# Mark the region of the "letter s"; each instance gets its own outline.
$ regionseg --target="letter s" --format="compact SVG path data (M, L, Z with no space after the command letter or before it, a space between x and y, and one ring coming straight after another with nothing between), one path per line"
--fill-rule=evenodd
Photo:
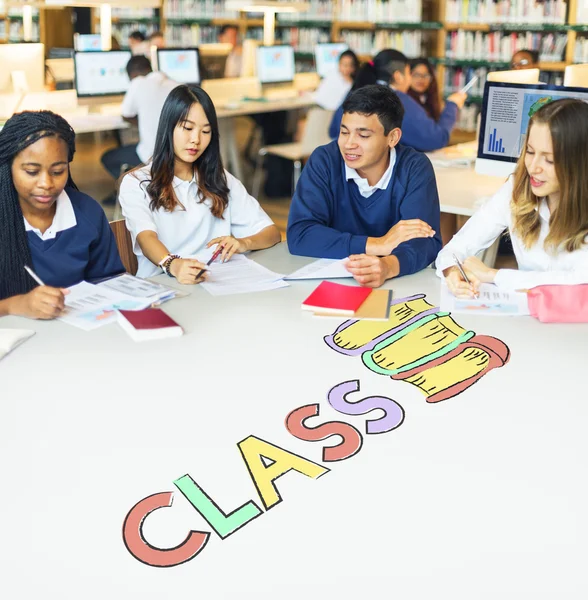
M323 447L322 460L326 462L342 461L358 453L362 446L363 439L361 433L354 427L344 422L332 421L311 428L305 424L306 419L319 415L319 404L310 404L295 409L287 416L285 424L287 429L294 437L306 441L317 441L324 440L333 435L340 435L344 440L335 446L329 447Z
M359 380L350 380L339 384L333 387L328 394L328 402L334 409L341 413L348 415L362 415L378 408L384 410L385 416L375 420L368 420L366 423L366 434L373 434L386 433L400 426L404 420L404 410L402 406L393 400L389 398L381 396L370 396L356 402L351 402L347 401L346 396L351 393L356 392L360 390Z

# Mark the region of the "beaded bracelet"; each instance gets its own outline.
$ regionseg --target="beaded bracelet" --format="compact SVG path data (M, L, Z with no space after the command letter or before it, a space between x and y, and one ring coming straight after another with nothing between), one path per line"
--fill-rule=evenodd
M167 257L167 258L162 265L162 266L166 273L169 277L173 277L170 270L171 263L176 259L182 258L178 255L176 254L172 254Z

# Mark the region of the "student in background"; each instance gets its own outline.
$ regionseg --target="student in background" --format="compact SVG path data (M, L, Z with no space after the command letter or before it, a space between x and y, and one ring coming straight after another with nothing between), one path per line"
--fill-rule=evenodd
M128 46L131 51L132 55L149 55L149 46L145 36L141 31L135 29L128 37Z
M242 54L242 48L238 40L238 28L234 25L223 25L220 30L218 37L218 42L231 44L232 50L227 57L224 75L225 78L235 78L241 76Z
M401 144L404 109L397 95L388 86L370 85L351 92L343 105L343 116L338 140L314 150L303 171L292 200L288 222L287 241L291 254L338 259L350 257L348 269L359 284L377 288L387 279L416 272L424 268L434 260L441 247L439 232L439 202L434 171L428 157Z
M69 166L75 152L75 132L63 118L49 111L19 113L8 119L0 133L0 315L18 315L32 318L49 319L58 316L64 308L64 289L83 280L101 279L124 272L112 231L101 207L96 201L79 191L70 177ZM39 286L24 269L24 265L31 267L46 285Z
M511 60L511 68L514 70L528 69L535 68L539 68L539 52L535 50L529 50L523 49L515 52Z
M430 62L425 58L420 58L410 61L411 75L411 84L407 94L419 103L433 121L439 121L441 114L441 105L438 85L434 69Z
M359 61L355 53L351 50L346 50L339 55L338 69L325 77L321 82L315 93L315 103L326 110L335 110L340 106L351 89L356 74L359 67Z
M139 143L115 148L106 152L101 158L102 164L114 179L119 179L123 165L127 165L132 168L148 161L153 153L159 118L164 102L171 90L179 84L160 72L153 72L149 59L142 55L132 56L127 65L126 69L131 83L124 97L121 110L124 120L133 123L138 123L139 131Z
M166 46L164 35L161 31L154 31L149 35L148 39L148 43L149 47L154 46L158 48L165 48Z
M544 284L573 284L588 283L588 247L585 242L588 231L588 180L585 175L586 143L588 136L588 104L576 99L563 99L546 104L531 117L525 142L514 174L494 196L474 214L441 252L436 261L438 275L444 276L449 288L459 298L472 298L481 283L491 283L508 290L525 289ZM475 254L491 245L505 230L509 232L519 270L489 268ZM464 280L454 262L453 253L461 260L470 285Z
M387 49L378 53L373 60L361 66L352 89L357 89L370 84L378 84L388 86L396 92L405 110L405 115L403 131L403 144L424 152L436 150L444 147L448 144L451 131L457 119L458 109L463 107L467 95L462 93L451 94L447 99L446 105L437 122L429 116L422 106L408 94L411 83L409 60L397 50ZM339 108L334 115L328 132L333 139L339 135L339 128L343 110Z
M121 183L119 199L133 239L135 253L138 257L138 277L148 277L156 274L162 269L183 284L199 283L204 279L198 276L205 265L191 257L206 248L220 243L223 248L220 260L228 260L233 254L270 247L281 240L279 231L255 199L248 194L242 183L224 170L220 153L218 123L214 106L209 96L200 87L181 85L170 93L164 105L159 123L153 160L147 165L125 175Z

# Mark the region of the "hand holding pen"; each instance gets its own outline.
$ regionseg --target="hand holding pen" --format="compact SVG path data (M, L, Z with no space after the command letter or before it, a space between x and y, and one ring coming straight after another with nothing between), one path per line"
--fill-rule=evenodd
M26 294L15 296L11 299L11 314L38 319L52 319L60 316L65 307L65 297L69 292L69 290L46 286L39 276L29 267L25 264L24 268L27 272L39 285Z
M479 294L477 290L479 282L471 277L468 277L462 264L457 256L453 253L453 258L455 262L455 266L445 270L446 282L452 294L459 298L477 298Z
M216 260L222 251L224 247L225 246L219 245L215 251L212 256L206 264L207 267L211 265L214 260ZM203 269L196 275L196 279L198 279L203 276L203 275L206 270L207 269ZM208 248L209 247L212 242L208 244Z

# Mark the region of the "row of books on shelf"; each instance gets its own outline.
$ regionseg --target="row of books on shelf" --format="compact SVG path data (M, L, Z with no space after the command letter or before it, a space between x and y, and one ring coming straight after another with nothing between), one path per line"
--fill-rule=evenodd
M446 39L446 57L450 59L468 59L509 62L513 54L521 49L536 50L540 53L540 61L550 62L563 60L568 35L564 33L514 33L492 32L488 33L459 30L451 33Z
M480 106L473 104L467 104L459 112L455 127L463 131L471 132L475 132L477 128L477 121L480 110Z
M10 21L0 21L0 39L5 40L7 39L10 42L22 42L24 39L24 30L22 22ZM40 39L40 34L38 22L33 22L32 31L32 41L37 43Z
M394 48L402 52L409 57L417 57L422 55L422 35L421 31L408 30L402 31L398 31L380 30L375 32L365 31L341 30L341 39L352 49L358 54L369 55L374 55L379 51L386 48Z
M562 24L566 23L567 5L566 0L447 0L445 21L449 23L498 23L529 24Z
M574 62L579 63L588 63L588 38L577 38L574 49Z
M314 52L315 44L330 42L330 31L319 28L302 28L294 27L282 29L278 34L279 43L288 44L292 46L296 51L303 52Z
M307 11L299 12L279 13L278 17L279 21L286 22L320 21L332 21L334 17L335 2L328 0L311 0L308 2L309 8Z
M187 25L170 25L168 24L165 29L165 39L167 47L185 47L198 46L201 44L214 43L218 41L218 35L220 31L220 27L212 26L202 26L197 24Z
M122 47L126 47L128 38L131 33L138 30L147 35L158 29L157 24L153 23L146 24L142 22L125 22L123 23L112 23L112 33L118 40ZM96 33L100 33L100 24L96 23Z
M198 19L209 19L218 18L235 19L239 18L239 13L235 11L226 10L224 1L208 0L165 0L163 8L163 13L166 18L173 19L191 18Z
M422 20L422 0L340 0L338 16L338 21L345 21L358 22L367 21L376 23L385 22L404 22L408 23L419 22Z
M443 86L446 95L455 92L461 89L471 80L475 77L478 78L475 84L469 89L469 98L480 97L483 95L485 82L489 69L486 67L479 67L477 68L469 67L446 68Z
M154 8L132 7L119 7L113 6L111 10L111 17L117 19L154 19L156 15Z

